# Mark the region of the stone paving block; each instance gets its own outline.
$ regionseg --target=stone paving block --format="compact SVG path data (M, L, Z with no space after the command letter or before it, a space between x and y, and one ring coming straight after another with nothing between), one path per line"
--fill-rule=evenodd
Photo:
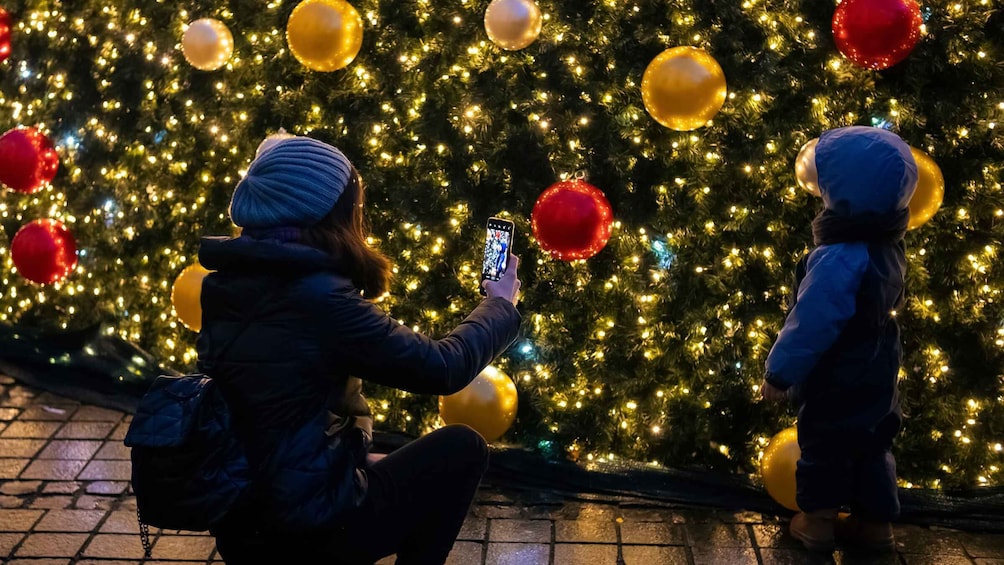
M484 541L486 536L487 524L487 519L468 516L463 525L457 539L462 540Z
M554 564L580 564L613 565L617 562L617 545L600 544L554 544Z
M692 547L694 561L694 565L759 565L755 551L751 548L727 547L713 547L703 546L701 547Z
M785 548L798 549L802 548L801 543L790 536L787 523L771 523L767 524L758 524L752 526L754 538L757 547L766 548Z
M977 558L975 561L976 565L1004 565L1004 559L993 559Z
M903 554L902 557L906 565L973 565L973 560L963 555L916 554Z
M216 548L215 539L208 536L188 536L162 535L155 543L151 555L153 559L189 560L207 561Z
M811 553L802 549L762 549L761 553L763 565L828 565L834 562L832 556Z
M20 557L71 557L75 556L88 538L88 534L46 533L36 533L29 535L17 550L15 556Z
M684 545L687 540L682 525L670 524L658 522L625 522L620 524L621 532L621 544L650 545Z
M6 564L8 565L68 565L71 563L71 559L60 558L44 558L40 559L15 559Z
M31 459L21 458L4 458L0 460L0 480L6 480L15 479L28 464Z
M456 542L448 558L445 565L478 565L482 563L482 554L483 544L474 542Z
M31 405L33 398L25 396L14 396L10 395L6 397L0 397L0 406L6 407L23 408Z
M894 552L877 553L864 553L860 551L850 550L842 550L838 549L833 555L834 561L837 565L900 565L902 563L898 554Z
M764 519L763 515L757 512L745 511L740 511L736 512L723 512L717 513L718 518L725 523L746 524L755 524L762 523Z
M120 441L113 440L105 442L94 458L98 459L129 460L131 456L131 450Z
M73 481L60 481L58 482L46 482L42 492L46 494L71 494L77 492L81 487L80 483Z
M115 495L121 494L125 492L129 486L129 483L124 481L98 481L87 484L86 491L88 494Z
M23 505L24 499L14 496L0 495L0 509L12 509L19 508Z
M138 561L116 560L82 560L78 561L76 565L138 565L142 562Z
M35 403L47 405L66 406L78 406L81 404L78 400L46 391L42 391L35 396Z
M105 533L128 533L139 534L138 520L135 511L127 510L118 510L110 513L108 517L102 525L100 532Z
M16 421L9 424L5 430L0 435L5 438L33 438L46 439L52 436L62 425L60 422L38 422Z
M78 478L82 480L115 481L129 481L131 478L131 461L93 460L88 463L86 468L80 474Z
M751 547L752 543L744 525L716 523L686 523L685 528L689 545L695 547L703 547L740 548Z
M25 409L18 417L18 421L67 421L75 410L75 407L66 405L53 406L47 405L34 405Z
M572 520L557 520L555 524L555 541L560 542L591 543L617 543L617 533L614 521Z
M491 521L489 531L489 541L495 542L547 543L551 543L551 522L543 520L521 520L499 519Z
M550 546L543 544L499 543L489 543L485 564L490 565L550 565Z
M957 533L946 530L932 530L915 526L895 526L894 531L897 548L901 553L923 553L949 555L964 555L964 549Z
M16 408L0 408L0 422L8 422L14 420L18 417L22 409Z
M50 510L35 527L35 531L62 532L89 532L95 529L100 521L107 513L102 510L82 510L68 509L66 510Z
M522 508L515 506L482 505L476 505L473 510L475 516L483 518L494 519L504 519L502 518L514 519L521 518L523 514Z
M122 423L117 425L113 431L108 438L109 440L114 441L123 441L128 431L129 423Z
M89 460L101 448L101 442L94 440L53 440L46 447L37 458L42 459L85 460Z
M61 439L105 439L114 428L115 424L107 422L69 422L62 427L57 433L55 437Z
M607 521L612 521L621 516L622 512L618 508L608 505L602 505L591 503L567 503L562 509L557 512L557 517L563 519L575 520L580 519L584 520Z
M103 408L95 406L86 405L79 408L72 416L72 420L79 421L98 421L118 423L122 421L123 413L118 411Z
M87 461L73 460L47 460L35 459L21 474L21 478L28 479L33 479L59 481L73 480L80 472L84 467Z
M14 548L25 536L23 533L4 533L0 535L0 559L4 559L12 552Z
M393 555L382 558L373 565L395 565L396 561L396 555Z
M111 497L86 495L83 495L78 498L75 504L76 508L88 510L98 509L109 510L116 506L116 499Z
M35 456L45 444L45 440L41 439L0 439L0 456L7 458L30 458Z
M71 507L73 503L73 497L66 495L56 495L52 496L40 496L30 503L30 507L40 509L66 509Z
M42 485L42 481L9 481L0 485L0 493L7 495L17 496L21 496L37 492Z
M987 558L1004 559L1004 534L982 534L978 535L968 533L958 536L970 556L980 558Z
M622 549L625 565L689 565L689 562L686 549L682 547L633 546L631 545L623 545Z
M0 531L7 532L27 532L43 515L45 511L39 510L13 509L0 510Z
M664 513L658 509L643 508L625 507L621 507L618 512L618 517L624 521L641 522L661 522L665 520Z
M109 534L97 534L91 541L84 550L83 557L122 559L142 559L144 553L139 535Z

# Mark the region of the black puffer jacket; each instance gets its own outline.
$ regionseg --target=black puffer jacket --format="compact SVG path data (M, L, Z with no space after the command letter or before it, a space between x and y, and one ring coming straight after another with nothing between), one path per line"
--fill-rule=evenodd
M342 273L337 260L320 250L302 244L244 238L204 238L199 256L201 264L213 271L204 281L202 291L203 325L198 339L199 369L220 382L252 464L264 469L258 499L250 511L260 513L261 523L284 530L319 529L336 524L344 511L356 505L365 493L365 476L359 471L370 441L369 410L360 392L360 378L415 393L448 394L460 390L516 339L521 317L511 303L501 298L484 300L448 337L435 341L400 324L364 298Z

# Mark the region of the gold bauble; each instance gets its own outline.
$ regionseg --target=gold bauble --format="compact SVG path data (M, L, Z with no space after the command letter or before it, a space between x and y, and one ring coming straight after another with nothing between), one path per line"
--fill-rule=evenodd
M505 50L517 50L525 48L534 42L539 36L542 26L542 19L540 11L534 0L493 0L488 7L485 14L485 28L490 40Z
M648 66L643 76L641 88L645 108L654 119L664 126L679 131L689 131L703 126L719 112L728 94L723 70L714 58L704 50L692 47L675 47L662 52Z
M210 18L193 21L185 31L182 40L182 48L184 57L191 65L200 70L207 71L216 70L225 65L233 53L234 42L231 32L223 22Z
M195 264L184 269L177 278L172 288L171 300L179 320L189 329L196 332L200 331L202 323L201 292L203 280L210 272L199 264Z
M786 508L795 511L799 510L796 500L796 475L797 463L800 457L797 430L794 426L780 432L773 437L765 450L761 464L762 480L769 495L778 503Z
M469 385L459 392L448 396L441 396L439 400L440 416L446 424L464 424L471 427L484 437L487 442L495 441L503 435L513 423L518 406L517 390L512 380L505 374L493 366L489 366L476 377Z
M815 152L819 139L815 138L804 144L797 155L795 163L796 180L800 187L816 196L821 196L818 177L818 173L815 161Z
M341 69L349 65L356 57L361 47L363 34L363 21L356 9L344 0L303 0L292 12L288 21L286 33L289 47L295 58L308 68L316 71L327 72Z
M943 202L945 191L945 183L943 175L938 165L929 155L918 149L911 147L911 151L918 169L918 180L917 187L909 204L910 216L908 229L915 229L927 223L939 210Z

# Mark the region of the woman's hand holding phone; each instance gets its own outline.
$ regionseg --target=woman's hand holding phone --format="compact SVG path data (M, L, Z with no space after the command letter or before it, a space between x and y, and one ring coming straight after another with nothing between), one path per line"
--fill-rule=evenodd
M510 253L508 261L508 266L499 281L485 280L481 283L488 298L501 297L509 301L515 306L518 301L518 294L521 287L521 282L518 278L518 269L519 261L518 257Z

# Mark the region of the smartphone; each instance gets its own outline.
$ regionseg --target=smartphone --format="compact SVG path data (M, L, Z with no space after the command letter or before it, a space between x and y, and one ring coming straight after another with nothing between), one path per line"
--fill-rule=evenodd
M487 233L484 254L481 282L487 280L498 281L506 271L514 237L514 226L513 222L499 218L493 217L487 221ZM479 285L481 294L486 295L484 287Z

